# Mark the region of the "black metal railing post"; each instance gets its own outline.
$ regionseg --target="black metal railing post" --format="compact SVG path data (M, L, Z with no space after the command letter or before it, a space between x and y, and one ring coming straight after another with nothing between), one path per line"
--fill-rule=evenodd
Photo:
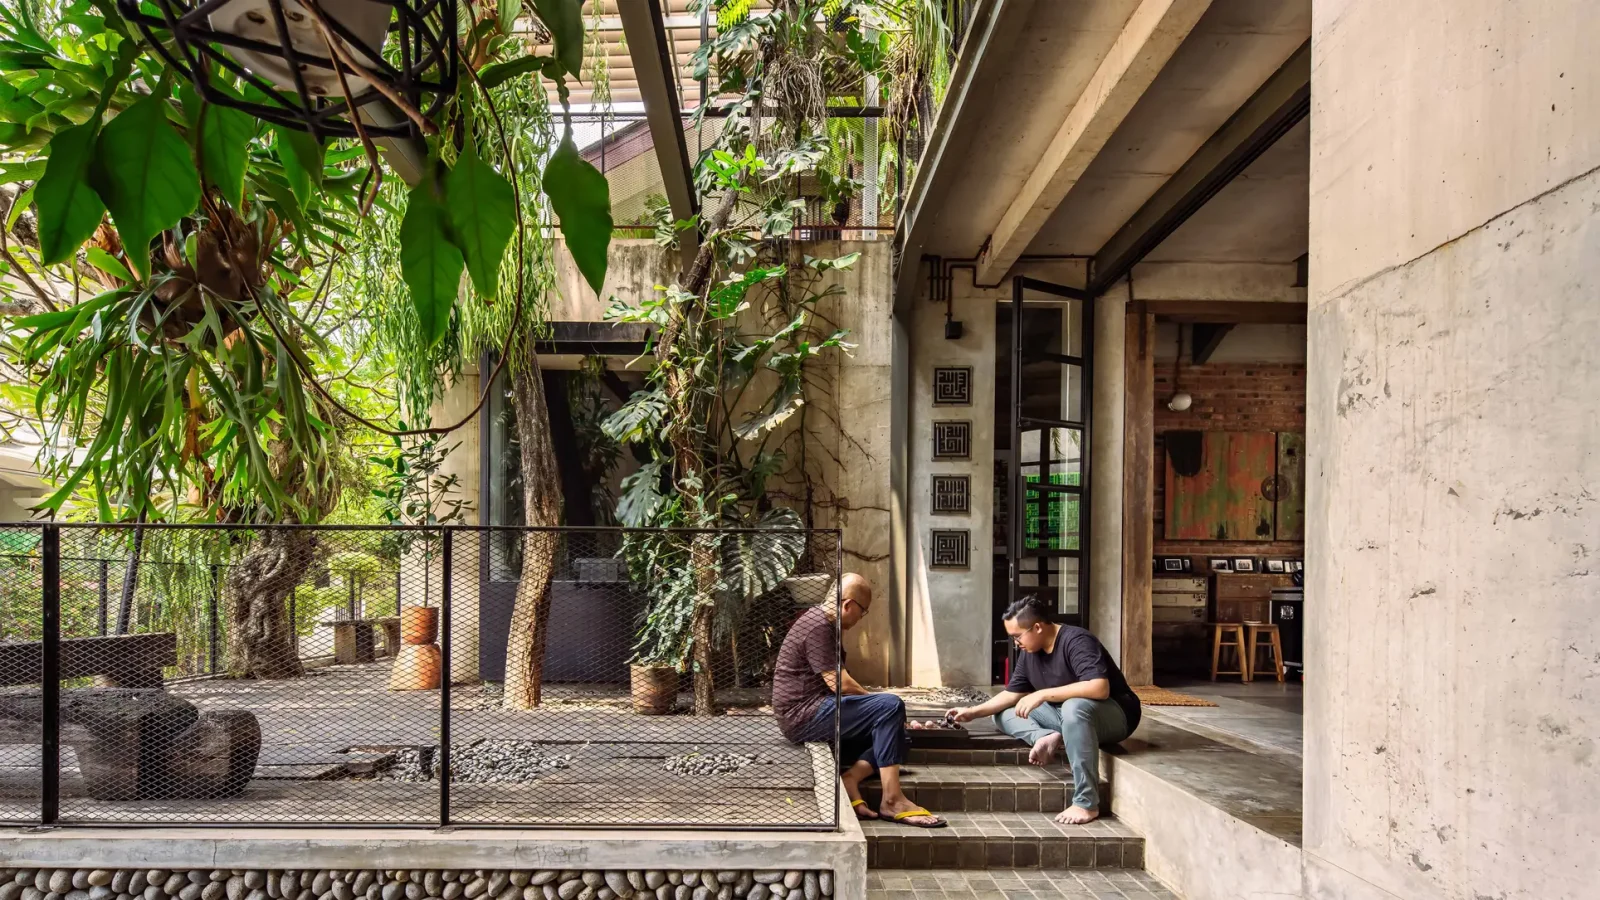
M218 656L220 588L220 567L214 564L210 566L211 582L211 589L208 600L208 674L216 674L217 670ZM291 619L291 628L296 627Z
M47 826L56 824L59 820L60 792L60 675L60 540L59 525L44 525L42 540L43 568L42 625L42 738L40 823Z
M842 586L843 574L842 539L836 537L836 560L834 576L833 620L836 645L836 661L834 685L834 719L833 750L834 756L833 771L837 772L841 763L842 747L841 723L842 717L843 634L842 617ZM834 777L834 800L832 808L832 823L836 830L839 826L839 810L841 783L839 777Z
M99 610L99 626L101 626L101 637L106 637L106 629L110 626L110 560L103 559L98 561L101 566L101 610Z
M440 789L440 828L450 827L451 679L451 621L453 554L452 529L445 527L442 537L442 572L440 626L441 661L440 666L440 737L438 766Z

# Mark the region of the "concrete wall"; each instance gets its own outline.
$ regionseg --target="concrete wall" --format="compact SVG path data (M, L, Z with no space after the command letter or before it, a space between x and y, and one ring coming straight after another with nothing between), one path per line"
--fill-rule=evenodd
M1593 7L1579 0L1530 3L1327 0L1315 5L1308 390L1309 495L1305 813L1306 893L1312 898L1521 898L1594 896L1600 823L1600 779L1596 775L1600 714L1591 690L1600 671L1599 564L1600 390L1600 229L1594 221L1600 206L1600 60Z

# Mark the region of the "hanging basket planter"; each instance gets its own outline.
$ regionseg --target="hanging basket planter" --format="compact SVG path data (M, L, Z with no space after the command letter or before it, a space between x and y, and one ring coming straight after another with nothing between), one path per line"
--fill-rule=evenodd
M421 137L457 85L457 57L454 46L458 0L251 0L118 0L119 11L139 28L154 50L185 76L207 102L234 108L272 123L296 128L320 137L357 137L356 115L368 135L390 137ZM383 50L392 31L397 52L386 58ZM242 95L231 86L240 79L248 88Z

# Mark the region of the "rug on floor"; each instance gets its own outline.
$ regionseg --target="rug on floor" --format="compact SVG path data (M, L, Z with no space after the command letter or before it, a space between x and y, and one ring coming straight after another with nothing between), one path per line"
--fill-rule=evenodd
M1206 699L1152 685L1136 686L1132 688L1144 705L1162 706L1215 707L1219 704Z

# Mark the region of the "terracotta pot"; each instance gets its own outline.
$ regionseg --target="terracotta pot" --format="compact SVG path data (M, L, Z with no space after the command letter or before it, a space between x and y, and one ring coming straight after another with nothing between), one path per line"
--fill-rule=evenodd
M440 686L442 659L440 648L431 644L408 644L401 645L393 666L387 688L397 691L432 690Z
M671 713L675 704L679 681L679 674L676 668L668 666L632 665L630 671L632 705L635 713L642 715L663 715Z
M422 645L431 644L437 639L439 609L432 607L409 606L401 609L401 625L402 643L409 645Z

